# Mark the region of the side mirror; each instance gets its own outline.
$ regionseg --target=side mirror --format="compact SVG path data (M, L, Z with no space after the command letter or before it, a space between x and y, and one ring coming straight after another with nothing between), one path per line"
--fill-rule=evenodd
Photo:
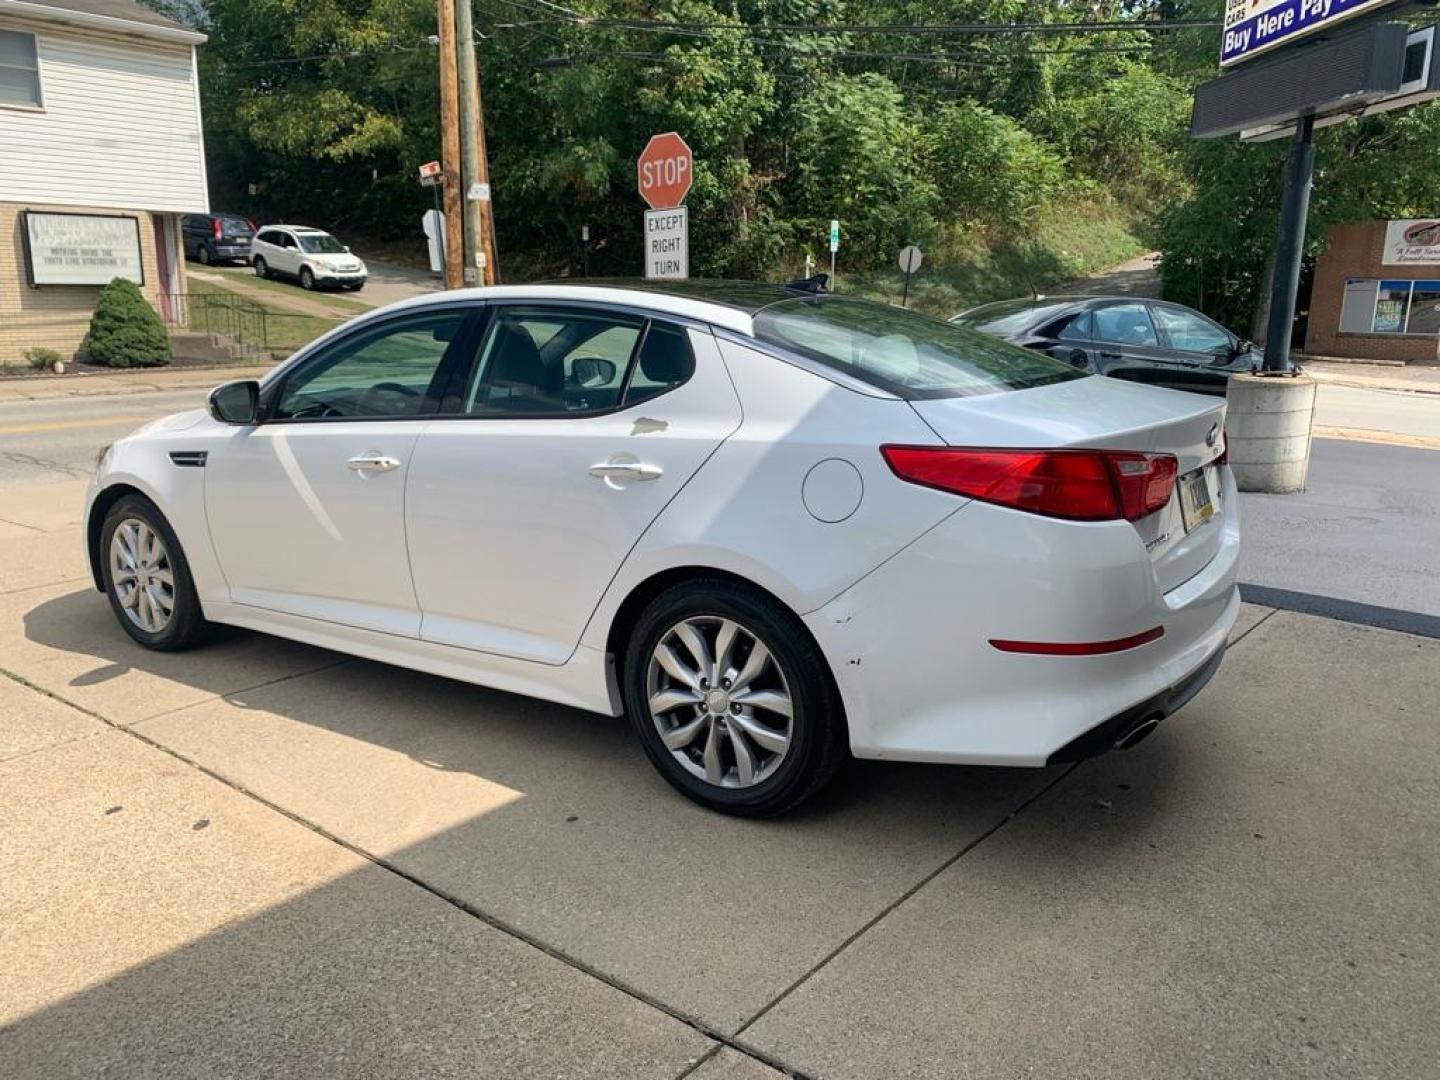
M259 407L259 383L254 380L237 380L220 385L209 394L208 403L210 413L216 420L226 424L251 425L257 423Z
M594 357L580 357L575 359L572 365L572 378L576 384L582 387L595 387L606 386L613 382L618 372L618 367L614 362L607 359Z
M344 246L342 250L346 253L351 253L351 248L348 246Z

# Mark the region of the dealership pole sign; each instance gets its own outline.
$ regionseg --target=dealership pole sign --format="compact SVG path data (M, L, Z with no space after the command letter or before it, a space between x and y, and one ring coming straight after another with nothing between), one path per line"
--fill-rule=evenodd
M1361 14L1395 4L1398 0L1227 0L1222 35L1220 65L1227 67L1268 51L1277 46L1291 43Z

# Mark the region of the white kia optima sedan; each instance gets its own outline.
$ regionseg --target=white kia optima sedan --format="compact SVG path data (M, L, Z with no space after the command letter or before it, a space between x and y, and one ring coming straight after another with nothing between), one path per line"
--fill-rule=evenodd
M1081 374L1066 364L914 313L791 286L694 281L658 287L614 284L513 286L438 294L379 309L326 334L258 382L230 382L212 393L208 408L165 418L116 443L102 455L86 501L88 559L122 627L144 647L174 651L198 643L211 623L231 624L630 720L654 766L682 793L716 810L747 815L779 814L818 790L845 757L1037 767L1135 743L1193 696L1215 672L1238 608L1236 488L1224 458L1223 401Z

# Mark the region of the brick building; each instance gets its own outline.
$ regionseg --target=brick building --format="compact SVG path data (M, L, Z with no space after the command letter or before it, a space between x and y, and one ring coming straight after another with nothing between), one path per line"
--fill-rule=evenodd
M135 280L155 308L165 315L173 295L186 289L179 215L208 210L195 51L204 37L128 0L0 0L0 361L17 363L30 347L48 347L71 357L83 340L100 287L117 275Z
M1390 360L1429 364L1440 363L1440 218L1365 222L1334 226L1328 231L1328 247L1316 262L1304 351L1311 355Z

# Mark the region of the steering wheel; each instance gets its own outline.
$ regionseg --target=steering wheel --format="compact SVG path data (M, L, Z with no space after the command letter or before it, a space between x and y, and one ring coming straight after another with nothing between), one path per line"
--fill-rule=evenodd
M368 387L363 393L358 403L359 412L363 415L377 412L395 414L404 412L406 401L397 401L392 395L398 395L403 399L419 398L420 394L417 390L395 382L384 382Z

